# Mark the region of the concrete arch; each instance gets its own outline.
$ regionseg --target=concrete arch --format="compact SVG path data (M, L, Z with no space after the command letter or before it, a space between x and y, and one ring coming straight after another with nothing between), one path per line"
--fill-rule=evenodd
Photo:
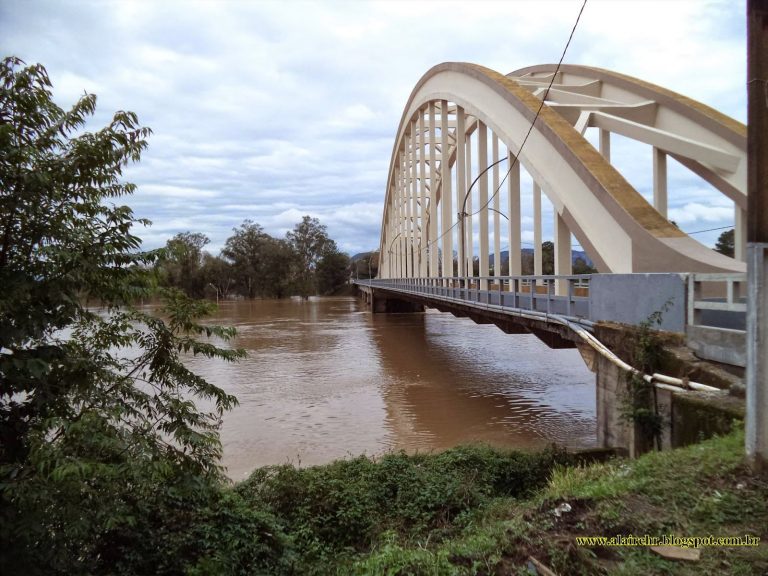
M744 264L711 251L675 227L640 195L609 162L585 139L575 125L585 112L602 122L619 112L618 128L633 129L650 138L662 138L679 156L680 142L692 141L691 130L697 135L694 158L689 167L719 183L722 190L741 206L740 171L745 169L739 150L741 134L739 124L695 102L634 79L588 67L562 67L557 90L575 102L544 105L519 160L546 192L558 213L602 272L744 272ZM398 213L393 196L404 178L417 174L414 164L428 162L424 151L425 135L413 137L414 128L432 102L451 102L489 127L510 150L517 151L539 107L536 84L551 77L554 67L542 66L523 69L513 73L517 80L478 65L465 63L446 63L433 67L419 81L406 104L392 152L382 224L381 255L384 260L396 238L388 225L391 218L409 218L414 231L417 223L413 210L417 200ZM676 114L685 120L685 131L667 138L657 126L643 119L668 119ZM431 180L433 202L442 202L442 181ZM648 104L638 87L656 95L655 104ZM578 88L565 91L562 86L570 80ZM617 98L623 90L625 102ZM596 88L606 91L595 96ZM610 106L612 114L604 112Z

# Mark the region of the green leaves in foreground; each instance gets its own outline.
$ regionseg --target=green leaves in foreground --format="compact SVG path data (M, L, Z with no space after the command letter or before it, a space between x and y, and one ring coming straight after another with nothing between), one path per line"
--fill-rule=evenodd
M182 361L187 354L234 360L243 354L225 346L233 331L199 324L210 308L173 291L162 294L164 304L157 317L130 307L133 302L153 295L154 283L150 268L160 253L139 251L141 242L132 227L149 224L115 201L136 189L121 179L124 167L140 158L151 132L130 112L117 112L109 124L95 133L82 130L95 109L95 95L84 95L68 112L54 104L49 77L41 65L26 66L18 58L5 58L0 64L0 401L0 570L4 574L151 573L172 562L168 570L179 572L180 548L172 535L220 495L222 476L218 461L221 449L217 431L223 414L236 400L189 370ZM99 305L97 312L86 306L87 301Z

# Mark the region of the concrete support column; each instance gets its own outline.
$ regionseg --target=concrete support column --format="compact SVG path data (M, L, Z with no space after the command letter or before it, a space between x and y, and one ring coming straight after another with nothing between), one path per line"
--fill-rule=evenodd
M465 210L467 214L465 218L465 234L466 238L465 243L466 249L465 253L467 276L474 277L473 258L474 253L473 234L473 220L472 216L473 210L473 198L470 189L473 177L472 172L472 141L471 136L467 136L465 149L466 153L466 186L467 194Z
M500 185L499 162L499 140L497 135L493 132L492 137L492 161L494 165L492 170L493 176L492 184L493 188L493 205L494 211L493 222L494 236L493 240L494 260L494 276L501 276L501 245L500 222L500 198L499 189Z
M485 277L489 276L489 249L488 210L487 206L488 202L488 174L486 170L488 163L487 142L488 138L486 125L478 120L478 169L482 174L479 179L479 268L479 277ZM488 281L484 279L480 281L480 290L488 290Z
M607 130L599 129L599 149L600 153L606 160L606 161L610 162L610 132Z
M424 111L423 109L419 111L418 126L418 134L419 186L420 213L419 222L420 227L419 236L419 276L423 278L428 276L427 244L428 240L427 232L428 228L428 220L426 190L426 172L425 153L427 144L425 142Z
M464 108L457 106L456 113L456 158L455 162L456 170L456 201L458 224L459 224L457 237L458 243L458 254L457 258L458 268L458 276L463 277L468 275L466 269L466 249L465 228L467 224L467 218L463 212L467 187L466 182L466 166L465 162L466 130Z
M554 271L555 275L572 275L571 245L571 235L566 223L560 214L555 209L554 226ZM557 295L567 295L568 287L568 282L565 280L557 280L555 288Z
M521 210L520 187L520 167L518 162L516 162L512 152L507 150L508 157L509 171L507 182L508 204L508 235L509 239L508 254L508 265L509 275L513 276L517 276L521 275Z
M630 435L628 423L622 417L621 408L623 389L623 376L618 367L597 353L595 363L596 385L596 409L597 431L597 445L602 448L628 448Z
M746 261L747 229L747 214L745 210L736 205L734 211L735 211L734 226L734 259L745 262Z
M405 242L405 278L413 277L413 224L412 199L411 189L412 179L411 151L413 143L413 132L411 129L405 136L405 146L403 152L403 172L404 180L403 184L405 216L405 232L404 236Z
M410 237L411 273L410 277L419 277L420 261L420 247L418 221L418 192L417 153L418 136L417 131L418 127L416 118L414 117L411 123L410 152L410 207L411 205Z
M401 211L400 212L400 230L401 234L399 239L401 266L400 278L407 277L407 245L408 247L407 238L407 208L408 204L407 197L407 157L404 148L401 152L401 177L400 200Z
M408 276L408 268L406 254L408 247L408 216L407 212L408 200L408 167L406 158L405 149L400 149L400 237L397 242L400 247L400 273L399 278L404 278Z
M441 199L442 207L441 218L442 254L443 268L442 275L446 277L453 276L453 251L452 234L445 232L451 227L452 219L452 196L448 130L448 103L445 99L440 102L441 150L441 178L442 188Z
M435 107L434 102L430 102L428 106L429 136L429 180L430 184L429 201L428 227L429 249L429 277L439 277L438 239L437 186L438 173L436 167L436 140L435 117Z
M534 180L533 187L533 209L534 231L534 275L542 275L543 271L542 252L542 221L541 198L541 188Z
M654 206L659 213L666 219L668 214L667 173L667 157L665 152L655 147L653 149L653 190Z
M403 202L402 161L400 152L398 152L397 194L397 225L395 237L396 275L397 278L403 278L403 273L402 242L403 240Z

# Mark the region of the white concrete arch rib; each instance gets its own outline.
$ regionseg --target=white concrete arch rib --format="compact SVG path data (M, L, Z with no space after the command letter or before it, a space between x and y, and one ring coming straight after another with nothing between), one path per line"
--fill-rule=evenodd
M592 124L657 146L712 183L739 206L745 206L746 130L741 124L689 99L625 76L589 67L563 66L519 160L547 194L559 214L602 272L744 272L744 264L708 249L675 227L640 195L609 162L582 135L580 130ZM477 65L465 63L443 63L429 70L415 87L403 113L390 164L380 246L385 275L396 277L407 268L391 266L396 246L410 260L423 256L430 237L428 207L419 205L421 216L407 215L409 226L404 225L403 190L415 190L410 174L429 190L419 201L442 203L442 158L453 164L456 160L457 123L474 130L477 120L488 126L513 153L517 151L534 118L555 66L530 67L506 76ZM455 224L457 207L442 216L441 233L451 226L445 216L451 214ZM434 122L423 122L431 109L435 111ZM447 129L445 135L435 135L441 125ZM412 170L412 162L427 166ZM408 269L419 270L419 265L409 264Z

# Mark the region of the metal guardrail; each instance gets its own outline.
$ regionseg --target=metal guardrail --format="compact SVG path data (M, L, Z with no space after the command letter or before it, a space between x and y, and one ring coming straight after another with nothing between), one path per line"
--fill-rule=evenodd
M664 312L664 330L685 332L685 326L703 326L743 331L745 327L746 303L743 296L746 285L746 274L693 274L611 274L555 276L551 275L535 276L449 277L358 280L360 284L469 304L478 307L494 307L512 312L523 311L556 315L589 322L610 321L635 325L647 319L649 314L665 307L664 301L674 301L674 309Z
M590 304L589 291L590 275L548 276L465 277L441 277L357 280L358 284L453 300L464 301L470 304L483 304L515 310L526 310L563 315L567 317L590 319Z

